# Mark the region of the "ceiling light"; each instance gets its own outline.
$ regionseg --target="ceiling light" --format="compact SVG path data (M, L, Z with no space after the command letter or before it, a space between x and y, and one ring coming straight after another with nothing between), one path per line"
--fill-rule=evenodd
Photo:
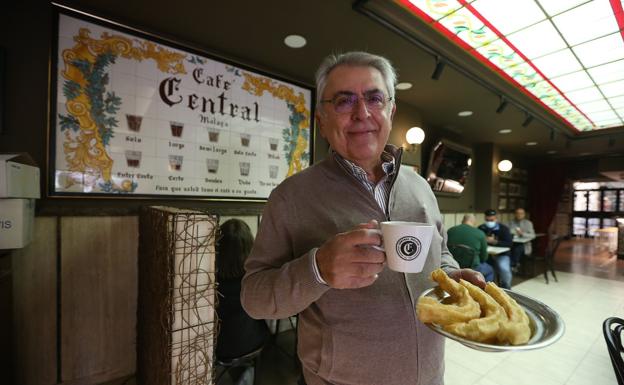
M553 155L551 154L555 154L558 152L555 150L550 150L546 152L548 153L547 154Z
M511 170L513 166L512 162L508 160L502 160L498 163L498 167L497 165L499 171L506 172Z
M394 87L398 90L407 90L412 88L412 83L408 82L403 82L399 83Z
M458 116L463 117L467 117L473 115L473 112L471 111L462 111L458 113Z
M512 130L510 129L502 129L498 131L501 134L507 134L512 132Z
M471 166L472 164L472 159L470 158L468 158L467 163L468 166Z
M422 128L418 127L411 127L406 133L406 141L410 144L414 145L415 144L420 144L424 141L425 135L425 133Z
M534 146L538 144L537 142L526 142L526 145L529 146Z
M288 47L293 48L300 48L305 46L307 42L306 43L306 39L302 36L293 34L294 35L288 35L284 40L284 42Z

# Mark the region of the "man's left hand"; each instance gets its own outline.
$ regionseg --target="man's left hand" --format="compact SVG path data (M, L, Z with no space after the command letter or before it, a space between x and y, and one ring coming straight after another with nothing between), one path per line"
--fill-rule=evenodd
M486 282L483 275L479 272L472 269L465 268L463 269L459 269L452 272L448 274L449 277L457 281L463 279L483 289L485 288Z

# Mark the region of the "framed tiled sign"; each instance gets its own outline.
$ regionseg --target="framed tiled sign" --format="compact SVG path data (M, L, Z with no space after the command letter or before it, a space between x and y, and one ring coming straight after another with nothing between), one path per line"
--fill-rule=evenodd
M284 179L310 165L312 154L312 113L313 88L274 76L118 23L114 23L55 5L53 43L48 189L50 196L162 197L167 196L203 199L224 199L263 200Z

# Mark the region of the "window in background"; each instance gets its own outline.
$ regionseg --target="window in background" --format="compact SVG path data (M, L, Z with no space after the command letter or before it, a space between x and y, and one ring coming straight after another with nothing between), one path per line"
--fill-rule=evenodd
M600 183L596 182L574 182L573 187L574 185L574 190L589 190L596 189L600 188Z
M573 235L576 236L584 237L586 233L586 218L580 217L574 217L573 220Z
M584 191L575 191L574 194L574 211L586 211L587 209L587 193Z
M616 226L615 218L624 217L624 182L574 182L573 203L573 211L568 218L572 218L571 229L571 233L576 236L597 236L596 229Z
M600 229L601 225L601 219L599 218L588 218L588 230L587 232L588 236L592 237L596 236L596 230Z
M588 194L588 211L599 211L601 210L600 203L601 205L600 191L594 191L589 191Z
M607 190L609 191L603 191L602 206L602 211L607 212L614 212L616 211L616 207L617 191L611 190Z

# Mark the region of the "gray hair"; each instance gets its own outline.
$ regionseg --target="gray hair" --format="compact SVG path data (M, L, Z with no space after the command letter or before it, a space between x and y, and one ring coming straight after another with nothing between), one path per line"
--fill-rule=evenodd
M330 72L338 66L343 65L349 66L372 67L378 70L381 74L387 87L390 99L395 97L395 86L397 79L396 72L389 60L383 57L366 52L358 51L354 51L336 55L336 54L329 55L323 60L316 73L316 102L318 107L327 83L327 78Z

